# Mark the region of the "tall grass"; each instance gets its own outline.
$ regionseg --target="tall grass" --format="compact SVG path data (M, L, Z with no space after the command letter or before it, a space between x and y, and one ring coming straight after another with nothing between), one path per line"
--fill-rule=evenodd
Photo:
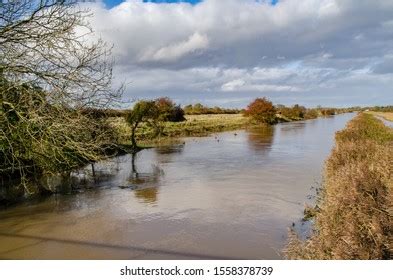
M287 258L292 259L392 259L393 253L393 129L387 127L379 120L368 114L360 114L349 123L346 128L336 134L336 145L325 165L323 188L316 211L312 236L304 241L300 240L295 233L291 231L288 245L285 251Z

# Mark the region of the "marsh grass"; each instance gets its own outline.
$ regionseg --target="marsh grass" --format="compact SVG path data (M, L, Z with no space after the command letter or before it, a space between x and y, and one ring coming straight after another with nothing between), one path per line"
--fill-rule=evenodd
M325 167L323 189L320 195L318 208L314 216L314 225L312 237L304 241L300 240L292 230L290 233L289 242L285 250L286 257L290 259L391 259L393 246L393 226L392 222L393 206L393 129L387 127L379 120L368 114L360 114L349 123L346 128L336 134L336 145L326 163Z

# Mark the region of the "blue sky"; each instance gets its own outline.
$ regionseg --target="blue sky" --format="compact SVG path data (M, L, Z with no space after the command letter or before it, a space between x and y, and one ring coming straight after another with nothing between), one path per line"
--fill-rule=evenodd
M124 1L122 0L104 0L105 3L107 7L112 7L117 5L121 3L122 2Z
M196 4L199 2L201 2L201 0L142 0L145 2L165 3L170 3L183 2L187 2L192 4ZM112 7L117 5L125 1L123 0L106 0L104 1L107 6L108 7Z
M143 0L143 2L147 2L162 3L170 3L185 2L193 4L196 4L204 0ZM125 1L123 0L104 0L105 4L110 8L115 6ZM274 5L279 1L277 0L271 0L271 3ZM255 0L257 1L259 0Z

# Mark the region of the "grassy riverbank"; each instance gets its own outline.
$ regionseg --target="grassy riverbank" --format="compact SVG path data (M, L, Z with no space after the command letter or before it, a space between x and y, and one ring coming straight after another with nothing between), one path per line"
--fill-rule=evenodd
M212 115L185 115L186 121L182 122L162 122L162 135L158 137L154 137L154 130L146 124L142 124L141 126L137 131L137 137L138 143L142 146L156 144L160 142L169 140L176 137L199 136L206 136L211 133L234 130L243 128L249 126L249 120L241 114L216 114ZM112 118L110 121L112 125L117 131L120 138L118 142L126 144L130 142L131 130L129 126L123 118Z
M319 203L315 210L313 234L307 241L301 241L292 232L286 252L288 258L293 259L388 259L393 257L393 222L392 218L393 204L393 130L371 115L362 113L350 122L345 129L336 134L336 145L325 165L323 188L322 193L319 198Z
M144 123L142 123L136 132L136 138L140 147L155 145L181 137L197 137L206 136L212 133L235 130L253 126L257 126L262 124L255 123L252 119L241 114L201 114L197 115L185 115L185 122L163 122L160 124L162 133L157 138L154 128ZM115 129L118 140L117 142L123 145L129 145L131 137L131 129L123 117L114 117L109 120L111 126ZM306 116L302 118L296 117L286 117L280 114L276 114L277 122L288 122L312 119L325 116L315 112L315 114Z

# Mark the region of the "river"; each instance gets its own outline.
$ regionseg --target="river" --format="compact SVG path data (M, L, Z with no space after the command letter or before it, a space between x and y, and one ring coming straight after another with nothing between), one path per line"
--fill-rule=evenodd
M219 133L208 137L196 138L185 138L171 145L142 151L135 156L125 155L95 165L95 173L100 179L92 183L86 178L87 186L67 195L55 195L37 200L24 202L0 211L0 258L5 259L276 259L282 258L281 252L286 243L288 229L294 224L300 232L308 227L301 226L304 205L313 203L316 190L320 183L323 164L334 144L334 133L344 127L355 114L345 114L328 118L279 124L272 127ZM87 176L89 167L74 176Z

